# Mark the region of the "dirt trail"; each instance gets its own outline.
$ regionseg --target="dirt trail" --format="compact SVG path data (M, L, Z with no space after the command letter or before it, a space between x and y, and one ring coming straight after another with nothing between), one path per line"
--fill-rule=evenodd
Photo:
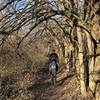
M48 65L45 61L47 60L45 59L41 59L44 61L40 61L40 59L37 63L30 67L31 66L22 67L18 66L9 68L7 66L6 68L7 72L6 74L5 68L2 67L0 68L2 73L0 74L2 75L0 83L0 100L94 100L90 98L92 97L88 97L88 99L85 99L81 96L79 87L76 76L75 71L71 70L73 71L67 72L67 71L63 64L62 63L57 74L57 85L55 86L54 87L51 83L49 74L48 69Z
M76 80L75 76L73 72L69 73L65 70L67 69L62 68L62 70L60 67L60 70L57 75L57 85L55 86L52 85L50 80L50 76L48 74L48 67L46 66L42 66L44 67L40 67L38 70L36 77L36 82L29 88L32 89L33 87L34 96L35 94L34 100L72 100L72 98L74 98L73 100L75 100L74 96L76 89Z

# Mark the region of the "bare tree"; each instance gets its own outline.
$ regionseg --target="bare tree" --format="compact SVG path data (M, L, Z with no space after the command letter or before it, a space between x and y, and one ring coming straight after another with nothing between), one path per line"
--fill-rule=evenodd
M81 92L85 97L88 86L90 88L93 93L94 93L95 87L95 82L92 77L91 74L94 70L95 64L95 59L94 54L95 56L95 50L97 42L92 33L93 29L93 26L91 26L92 21L97 11L95 12L93 7L96 2L99 2L99 0L92 0L94 1L88 0L30 0L24 1L22 2L23 6L22 7L20 2L23 0L8 0L4 1L2 0L0 3L0 10L3 14L0 19L0 34L2 34L2 37L0 37L3 42L0 44L3 44L11 35L15 35L16 31L20 31L22 29L28 30L21 35L21 39L19 40L17 44L17 48L19 48L22 42L30 35L32 40L33 39L37 36L42 36L40 35L44 33L46 34L52 38L57 46L59 53L60 57L63 53L66 64L67 64L68 60L67 58L68 52L71 57L72 63L72 67L76 68L77 73L79 73L80 79ZM79 66L76 65L76 62L77 56L78 54L79 62ZM83 44L87 42L87 45ZM70 69L68 65L68 70ZM69 47L69 52L68 50ZM87 53L86 55L84 54Z

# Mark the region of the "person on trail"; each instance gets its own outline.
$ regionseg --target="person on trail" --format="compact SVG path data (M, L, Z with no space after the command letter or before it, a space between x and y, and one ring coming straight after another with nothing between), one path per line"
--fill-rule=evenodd
M55 54L55 49L54 51L53 49L51 54L49 54L49 60L50 62L55 61L56 61L57 64L58 62L58 56L56 52Z
M49 54L49 63L52 63L50 62L55 61L56 62L57 70L58 72L59 61L57 53L55 53L55 49L54 51L53 49L51 54Z

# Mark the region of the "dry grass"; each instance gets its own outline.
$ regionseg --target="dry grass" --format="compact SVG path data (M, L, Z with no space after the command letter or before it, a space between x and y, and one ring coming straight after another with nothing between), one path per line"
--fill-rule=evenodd
M8 54L2 54L2 52L1 51L0 58L0 100L94 100L94 99L91 94L92 93L86 93L88 94L86 98L82 97L81 93L80 95L80 90L79 83L75 74L75 72L74 70L68 73L63 63L62 65L61 63L59 71L57 75L57 85L55 86L52 85L50 79L50 77L48 73L48 59L46 56L46 49L36 50L32 48L27 48L23 50L22 49L18 49L20 50L16 52L10 51L6 53ZM7 50L5 47L5 51ZM98 92L98 89L97 90Z

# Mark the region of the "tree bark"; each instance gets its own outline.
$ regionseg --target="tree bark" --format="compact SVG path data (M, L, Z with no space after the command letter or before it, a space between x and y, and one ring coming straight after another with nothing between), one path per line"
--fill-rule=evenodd
M95 88L95 81L93 76L93 72L95 67L94 54L94 45L90 36L89 33L85 32L87 36L87 42L88 46L89 58L89 66L88 64L89 68L89 87L94 94Z
M68 62L69 61L68 58L68 44L66 40L66 37L64 40L64 58L67 70L69 71L69 67Z
M81 94L84 96L86 96L86 84L85 81L86 83L85 78L85 70L84 61L83 63L84 59L83 54L84 56L83 51L84 51L83 42L83 35L82 31L78 26L77 28L77 34L79 46L79 56L78 54L79 58L79 66L77 66L77 70L80 72L78 72L80 77L80 84Z

